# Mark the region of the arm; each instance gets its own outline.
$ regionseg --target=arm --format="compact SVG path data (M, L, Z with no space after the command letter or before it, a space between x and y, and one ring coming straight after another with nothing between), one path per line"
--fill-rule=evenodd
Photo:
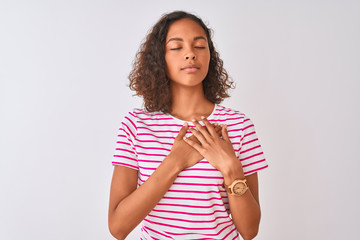
M236 156L230 140L227 134L226 126L222 126L222 138L215 134L213 128L206 118L203 118L203 122L205 123L207 130L200 125L197 121L193 121L198 131L194 129L189 129L201 144L197 143L190 139L184 138L186 142L200 152L209 162L212 165L220 171L224 177L225 184L229 185L236 179L245 179L241 163ZM252 239L257 235L260 219L260 209L258 195L258 185L257 174L252 174L246 178L249 188L242 196L228 196L229 200L230 209L233 221L238 231L245 240Z
M248 240L253 239L257 235L260 222L261 213L260 209L258 191L258 181L257 172L246 177L247 182L249 189L241 196L236 196L228 195L230 210L234 224L241 235L243 239ZM232 165L234 166L233 170L227 174L223 174L225 184L230 184L236 179L244 179L243 171L241 166L236 166L236 163ZM235 161L240 163L238 159Z
M111 186L110 194L109 213L109 230L114 237L118 239L125 239L128 234L136 227L157 204L170 187L176 178L179 171L173 167L172 161L167 157L154 172L145 183L136 189L138 176L136 170L121 166L116 166L114 170Z
M109 213L109 229L112 235L118 239L125 239L128 234L139 224L156 205L161 199L174 182L179 172L185 168L192 166L203 158L196 150L184 142L183 138L188 128L186 124L181 129L175 140L169 155L165 158L159 166L147 180L137 189L137 184L138 174L136 170L121 166L116 166L114 170L111 186L110 194ZM196 139L193 136L189 138Z

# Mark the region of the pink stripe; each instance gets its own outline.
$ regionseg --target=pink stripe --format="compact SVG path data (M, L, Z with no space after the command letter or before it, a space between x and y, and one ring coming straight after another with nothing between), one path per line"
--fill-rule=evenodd
M153 134L149 133L139 133L138 136L150 136L158 138L173 139L175 139L175 137L169 136L157 136Z
M115 143L124 144L131 146L131 144L127 142L119 141L118 141Z
M147 229L160 235L166 237L170 239L175 239L171 237L155 230L150 228L146 226L143 226L143 228L147 228L143 230L147 231L145 230ZM154 237L152 236L147 232L152 238Z
M167 117L159 118L141 118L139 117L140 120L151 120L155 121L160 120L173 120L175 119Z
M137 127L140 129L145 129L152 132L157 133L165 133L163 132L167 133L169 132L172 133L178 133L179 131L164 130L153 130L149 128L143 127Z
M128 152L135 155L136 154L132 151L127 149L119 148L114 149L118 151L123 151Z
M263 154L263 152L261 152L256 154L243 158L239 160L242 161L253 158L254 157L258 156Z
M249 125L243 128L243 132L244 131L249 128L254 127L254 125L252 124L250 125Z
M217 200L222 200L222 198L213 197L211 198L189 198L173 197L165 197L164 195L163 199L169 199L182 200L186 200L186 201L190 200L193 201L191 200L196 201L202 201Z
M113 161L112 164L121 165L131 167L137 169L138 169L138 167L133 165L120 162L117 162Z
M236 122L238 123L230 124L225 124L229 127L230 127L242 124L241 122Z
M248 118L243 120L245 121L244 122L250 121L250 119Z
M172 184L177 185L181 185L196 186L222 186L222 184L208 184L192 183L185 183L175 182Z
M249 136L255 134L255 131L248 133L244 135L244 137L248 137Z
M219 171L216 169L212 169L198 168L188 168L183 170L184 171Z
M220 235L223 231L229 227L234 226L232 222L230 224L226 226L217 233L211 234L202 233L202 235L209 236L216 236ZM196 233L171 233L173 235L191 235ZM167 232L165 233L169 233L170 232ZM213 240L213 238L210 239Z
M223 179L223 177L211 176L186 176L178 175L178 178L193 178L208 179Z
M172 213L179 214L188 215L205 216L214 215L216 213L226 213L227 215L227 211L225 210L216 210L210 213L197 213L187 212L177 211L161 210L154 209L151 211L160 212Z
M155 163L160 163L163 161L149 160L144 160L138 159L139 162ZM151 175L147 175L148 177Z
M210 223L214 222L218 219L225 218L229 219L229 217L227 216L218 216L215 218L211 220L199 220L201 221L194 220L190 220L175 218L170 218L148 214L148 216L156 218L165 219L165 220L178 221L194 223Z
M144 221L146 221L150 223L160 225L169 227L174 228L190 230L211 230L215 229L219 226L223 224L225 224L233 221L230 220L225 222L218 223L216 226L208 228L195 228L185 227L174 225L162 223L149 220L145 218Z
M131 142L132 147L134 145L133 142L130 137L130 134L128 133L123 129L122 128L123 132L127 133L125 134L127 135L125 139L130 142Z
M242 142L244 138L249 136L255 134L255 131L248 133L243 136L240 141Z
M139 121L139 123L141 123L147 126L151 126L166 127L180 127L181 129L182 125L180 124L146 124L145 122Z
M238 138L242 137L240 136L242 135L236 135L234 136L229 136L229 139Z
M247 142L245 142L241 145L244 145L254 142L258 140L258 138L256 138Z
M215 113L214 116L229 116L238 115L238 113L231 113L233 114L226 113L222 114L218 113Z
M115 155L112 157L117 157L122 158L129 159L133 161L137 161L137 159L122 155Z
M155 150L162 150L170 152L172 150L170 149L164 148L150 147L144 147L140 145L135 145L135 147L142 148L142 149Z
M142 140L138 139L138 142L141 142L148 143L150 142L157 143L165 145L169 145L171 146L174 144L172 143L162 142L154 140Z
M244 130L242 129L229 129L228 132L232 132L236 131L236 132Z
M232 230L226 235L225 235L223 239L222 237L223 240L227 239L228 236L236 230L235 225ZM236 239L238 237L238 233L237 236L236 236L232 239Z
M242 154L249 151L253 150L257 148L260 148L260 145L257 145L257 146L250 148L240 152L240 154Z
M264 159L257 161L241 166L243 167L247 167L258 163L263 162L266 160Z
M126 124L126 123L123 122L123 124L127 129L131 135L132 135L134 139L136 138L134 134L133 134L131 130ZM123 131L128 134L125 130ZM130 140L130 139L129 138L129 140Z
M148 153L138 152L138 155L155 156L165 157L168 155L162 154L152 154Z
M156 170L156 168L151 168L139 166L140 169L151 170Z
M221 110L219 107L218 111L231 112L231 111L236 112L238 113L239 112L228 108L226 108L223 106L219 105L220 108L221 106Z
M232 240L238 239L240 237L238 236L239 234L238 235L234 237ZM235 230L235 229L234 228L234 230Z
M243 117L237 117L235 118L230 118L220 119L216 119L216 121L225 121L236 120L245 118Z
M185 176L179 175L176 177L181 178L191 178L208 179L223 179L223 177L211 176ZM159 161L141 160L139 159L136 161L143 162L160 163L163 161ZM141 175L146 177L150 177L151 175L146 174L139 172L140 174Z
M133 113L139 114L143 114L149 116L162 116L166 115L166 114L159 112L160 113L149 112L145 112L140 109L137 110L141 110L139 112L135 112Z
M159 203L156 205L171 206L183 207L196 208L211 208L215 206L223 207L223 204L214 204L207 206L203 206L189 205L183 204L185 205L181 204L173 204L163 203Z
M193 186L214 186L218 187L223 185L221 184L208 184L192 183L184 183L174 182L173 185L178 185ZM141 182L145 182L146 180L141 179L143 178L138 178ZM145 167L138 167L142 169Z
M137 127L131 119L127 117L125 117L128 121L129 119L129 121L133 126L137 131ZM136 116L132 115L129 111L129 114L136 118Z
M265 166L260 168L259 168L246 172L243 173L246 174L247 174L259 171L260 170L264 169L268 167L268 165Z
M168 192L174 192L189 193L204 193L202 194L214 193L227 192L225 191L198 191L182 190L175 190L169 189Z

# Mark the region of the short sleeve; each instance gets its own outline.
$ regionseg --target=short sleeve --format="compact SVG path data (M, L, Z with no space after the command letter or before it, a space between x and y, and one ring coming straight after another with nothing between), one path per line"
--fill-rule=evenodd
M138 170L138 160L135 147L136 138L137 132L136 121L136 117L134 113L130 112L123 118L118 132L117 139L115 147L115 152L112 159L112 165L119 165L127 167Z
M242 164L243 170L245 176L259 171L268 167L261 145L256 133L254 125L250 119L245 115L242 129L243 133L240 140L239 158Z

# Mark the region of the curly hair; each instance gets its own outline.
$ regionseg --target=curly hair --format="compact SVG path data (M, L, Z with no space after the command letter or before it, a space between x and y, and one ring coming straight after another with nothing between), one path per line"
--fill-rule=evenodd
M194 15L183 11L175 11L170 13L163 15L161 19L156 23L147 36L136 55L132 70L129 75L130 84L129 85L130 89L136 91L135 95L143 97L145 109L150 112L159 111L166 113L171 112L171 100L170 81L166 73L165 50L165 42L169 27L173 23L178 20L185 18L191 19L200 25L205 31L208 42L210 53L209 71L202 83L205 97L212 103L220 103L230 95L227 92L229 88L233 88L233 82L229 77L226 71L223 67L223 62L220 58L219 53L215 50L214 45L211 39L212 35L212 30L207 27L201 19Z

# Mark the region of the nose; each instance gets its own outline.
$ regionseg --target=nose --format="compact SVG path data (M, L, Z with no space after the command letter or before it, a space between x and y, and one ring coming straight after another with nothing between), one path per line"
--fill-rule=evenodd
M191 51L189 52L185 55L185 59L188 60L195 60L196 59L196 55Z

